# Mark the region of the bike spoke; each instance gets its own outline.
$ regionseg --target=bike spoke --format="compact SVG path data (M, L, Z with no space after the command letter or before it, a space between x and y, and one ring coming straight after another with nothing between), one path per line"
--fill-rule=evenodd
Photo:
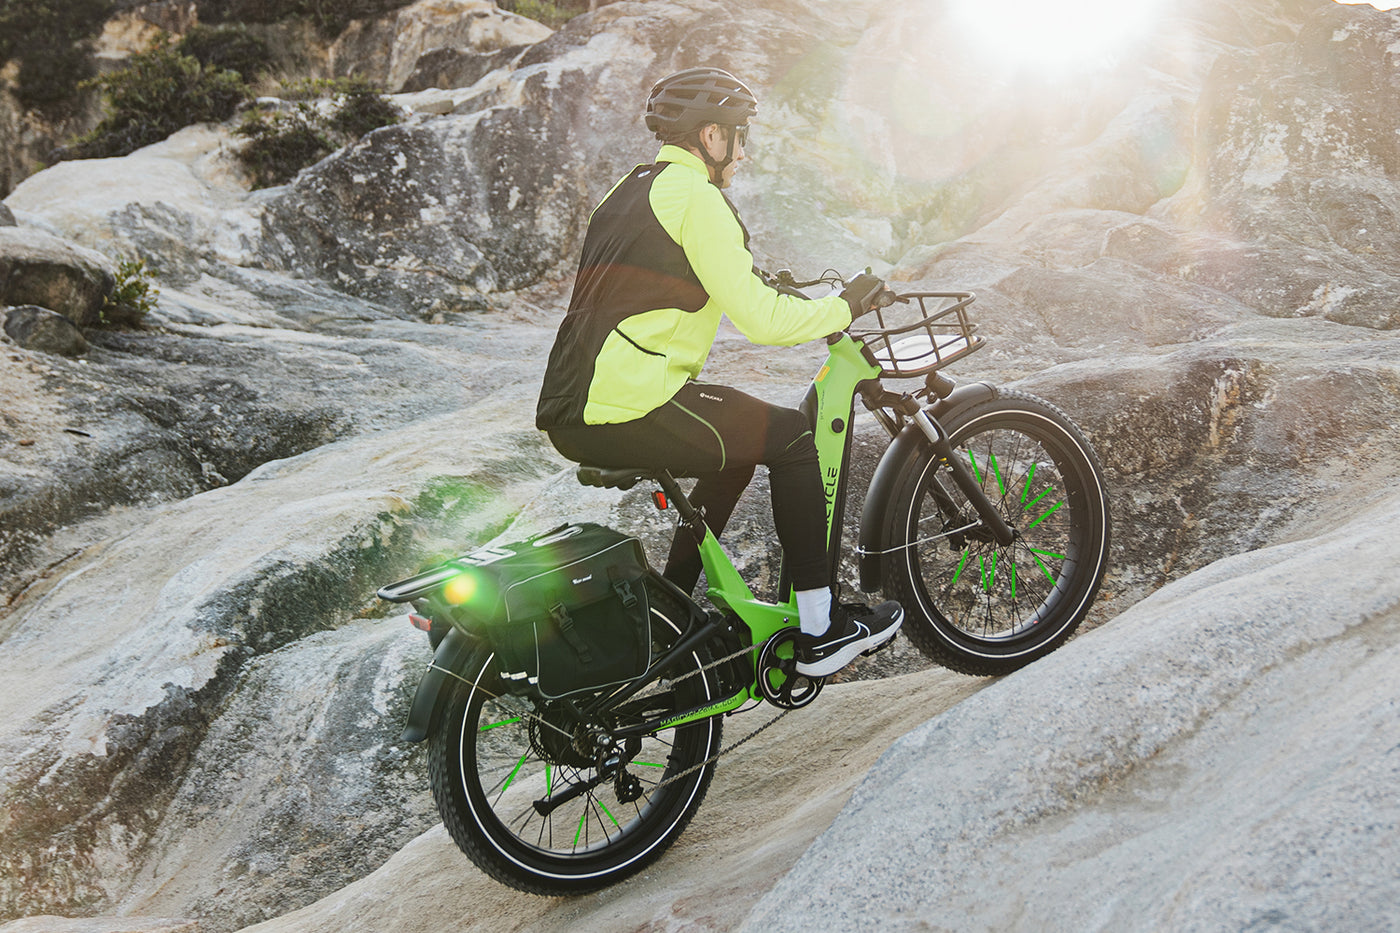
M713 659L705 649L695 649L665 672L669 680L652 682L650 700L628 700L610 712L608 696L572 695L567 702L512 692L500 679L490 653L472 659L475 666L457 678L462 685L450 700L440 726L430 734L429 767L435 797L447 828L461 849L492 875L535 892L573 893L614 871L624 873L656 856L668 845L703 797L721 747L722 719L712 718L634 737L625 728L714 702L719 695ZM674 596L650 586L653 644L663 653L685 633L690 613ZM588 709L588 719L581 721L577 709Z
M1051 515L1063 507L1064 501L1058 501L1050 509L1032 521L1026 528L1027 531L1035 527Z
M478 736L474 769L487 804L511 836L539 851L562 857L580 857L613 843L647 821L668 786L695 765L694 741L682 746L677 735L686 728L708 731L708 726L674 728L643 737L620 772L601 780L592 766L583 767L555 759L562 755L576 755L567 719L552 719L548 710L521 697L485 698L481 702L473 732ZM655 713L690 707L712 696L697 679L692 689L701 692L679 696L659 692L650 705ZM631 786L627 802L617 798L619 775L625 775ZM560 801L552 811L540 814L536 801ZM616 722L618 726L641 721L633 717ZM560 800L560 795L568 796L572 787L578 798Z
M943 480L944 469L930 472L915 528L937 521L943 529L939 535L910 542L919 551L917 563L939 609L957 628L981 638L1010 638L1038 624L1043 607L1052 599L1059 579L1066 570L1071 538L1069 527L1061 522L1067 502L1064 482L1048 453L1033 439L1019 432L991 430L977 435L963 447L973 475L995 507L1018 532L1017 540L1005 547L994 544L966 498ZM952 554L936 542L941 535L952 540Z

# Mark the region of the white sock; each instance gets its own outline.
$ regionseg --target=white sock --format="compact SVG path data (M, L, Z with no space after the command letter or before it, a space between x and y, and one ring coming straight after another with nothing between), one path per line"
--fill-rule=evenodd
M800 627L803 633L815 636L825 634L830 626L832 598L830 588L824 588L796 591L796 598L798 606Z

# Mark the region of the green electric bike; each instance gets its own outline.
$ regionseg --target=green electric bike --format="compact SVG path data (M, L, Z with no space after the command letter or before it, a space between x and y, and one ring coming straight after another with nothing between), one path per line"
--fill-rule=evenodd
M725 716L766 704L786 712L812 704L824 683L796 673L792 652L799 617L785 578L774 601L755 597L674 477L665 472L581 466L576 473L583 484L628 489L640 482L654 484L656 505L673 509L699 543L710 606L702 606L655 573L641 579L646 612L640 673L599 687L555 695L511 674L493 640L463 610L462 582L503 553L489 547L380 590L384 599L414 603L413 623L428 631L436 653L415 695L404 739L429 742L429 773L439 812L456 843L487 874L520 890L547 895L582 893L612 884L647 867L676 839L702 802L720 756ZM1058 408L1033 396L980 383L957 385L942 369L984 346L968 313L970 292L907 293L828 338L829 352L802 404L813 425L827 496L828 553L834 581L841 551L856 398L891 438L865 492L856 550L861 590L898 600L906 611L902 630L928 659L974 676L1006 674L1052 652L1071 635L1089 610L1107 568L1110 533L1109 501L1098 459L1082 432ZM771 281L788 291L841 283L835 274L802 283L783 271ZM912 391L893 392L886 380L922 379Z

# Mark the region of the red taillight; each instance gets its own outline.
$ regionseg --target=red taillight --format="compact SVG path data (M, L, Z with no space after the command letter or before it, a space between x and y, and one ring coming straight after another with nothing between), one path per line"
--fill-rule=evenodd
M664 511L668 508L668 502L665 492L661 490L657 490L652 493L654 503L657 508Z
M416 628L425 632L430 632L432 629L432 620L412 613L408 615L410 623Z

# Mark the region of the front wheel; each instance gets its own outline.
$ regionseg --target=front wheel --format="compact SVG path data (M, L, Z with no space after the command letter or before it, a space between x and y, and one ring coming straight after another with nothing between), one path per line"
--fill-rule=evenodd
M488 875L519 890L546 895L580 894L610 885L648 866L675 840L705 797L720 745L721 721L716 717L653 732L639 738L599 741L609 730L700 706L718 698L715 678L703 650L691 653L662 675L668 679L590 727L579 724L563 704L507 694L489 649L473 658L437 717L429 738L429 775L439 813L457 845ZM654 658L674 644L685 628L686 613L673 597L649 586Z
M956 455L970 470L991 502L1017 535L1010 545L999 546L931 448L924 444L894 488L886 537L885 591L905 606L907 636L930 659L953 670L976 675L1006 674L1057 649L1074 631L1088 611L1107 569L1111 519L1102 470L1089 442L1065 414L1047 402L1024 393L1003 390L997 397L955 413L944 423Z

